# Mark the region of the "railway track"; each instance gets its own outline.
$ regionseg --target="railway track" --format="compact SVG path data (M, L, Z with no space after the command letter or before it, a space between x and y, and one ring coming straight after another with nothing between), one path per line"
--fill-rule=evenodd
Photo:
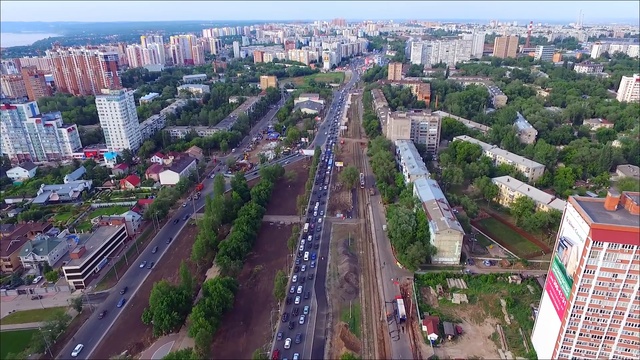
M358 189L358 215L360 219L365 219L360 224L360 230L361 236L358 242L363 269L361 276L364 290L361 295L362 313L363 357L368 359L387 358L383 333L378 319L378 309L381 309L380 298L377 292L377 284L375 258L373 250L373 237L368 221L369 195L365 180L365 187ZM350 134L352 139L362 139L363 131L359 103L362 97L357 97L350 110L351 114ZM354 154L354 164L364 175L368 173L365 158L366 147L359 142L353 142L351 146ZM369 186L373 184L369 178Z

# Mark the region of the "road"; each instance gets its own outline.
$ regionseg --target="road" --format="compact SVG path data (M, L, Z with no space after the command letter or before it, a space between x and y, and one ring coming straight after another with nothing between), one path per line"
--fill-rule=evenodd
M113 325L122 312L115 306L122 298L129 299L134 296L139 288L153 270L139 268L139 263L135 263L122 275L115 290L108 293L105 298L101 295L102 303L76 333L73 340L65 346L57 358L68 358L76 344L83 344L84 348L77 358L82 359L90 358L92 353ZM158 265L174 242L167 243L168 238L175 238L189 221L184 221L204 206L205 198L213 192L213 180L208 176L202 181L204 185L201 197L197 200L192 200L191 206L177 208L171 217L150 242L146 249L141 249L142 253L139 258L140 261L153 261ZM276 107L272 109L252 128L250 132L236 148L241 149L245 148L249 143L266 124L272 120L276 113L283 104L285 99L282 99ZM275 163L286 164L302 160L304 156L297 154L279 159ZM224 165L226 158L239 155L230 154L224 157L220 157L214 171L220 170ZM251 180L259 176L257 171L247 174L247 179ZM98 313L106 309L108 312L104 319L98 319ZM119 290L126 286L129 288L124 295L119 295ZM150 252L156 245L159 249L155 255ZM88 290L90 294L91 287Z
M339 118L345 103L345 92L353 87L359 79L355 72L350 81L333 94L333 100L310 147L324 146L324 154L317 171L308 206L308 218L302 231L296 260L291 269L287 298L280 312L281 318L275 334L271 351L273 355L276 351L279 357L288 359L297 357L303 359L324 358L329 310L326 290L327 262L329 250L330 231L325 231L328 227L326 213L333 170L329 165L331 154L331 143L335 143L340 123ZM305 306L308 306L308 314L303 314ZM300 343L296 345L296 337L300 337ZM290 343L290 348L285 349L285 343Z

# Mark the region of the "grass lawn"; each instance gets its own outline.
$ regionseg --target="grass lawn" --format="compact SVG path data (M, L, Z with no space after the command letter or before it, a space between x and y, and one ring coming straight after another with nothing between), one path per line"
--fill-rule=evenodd
M477 234L476 235L476 239L478 243L479 244L485 247L492 246L490 245L495 245L495 243L483 235L479 233Z
M82 221L75 226L75 230L78 232L87 232L91 230L92 228L90 221Z
M55 214L54 219L55 222L66 222L73 216L72 212L61 212Z
M0 332L0 359L5 359L8 353L17 354L21 352L26 348L33 336L38 330L30 329L26 330L6 331Z
M13 313L1 319L0 320L0 324L3 325L21 324L46 321L51 318L54 313L59 312L66 312L67 307L63 306L61 307L56 307L44 309L38 309L19 311Z
M359 302L352 302L351 309L348 307L346 307L342 310L340 318L343 322L347 323L351 332L359 338L361 338L361 311Z
M480 221L480 224L490 233L488 235L494 238L499 239L513 247L515 254L520 256L532 253L541 250L538 246L514 231L508 226L493 218L487 218Z
M308 82L308 80L312 79L317 82L330 83L337 83L339 84L343 82L345 78L345 74L342 72L331 72L329 73L319 73L307 76L299 77L294 78L290 79L295 85L302 85Z
M88 220L90 220L94 218L99 216L114 215L119 215L127 211L132 207L128 206L112 206L110 207L98 208L90 212L88 216Z

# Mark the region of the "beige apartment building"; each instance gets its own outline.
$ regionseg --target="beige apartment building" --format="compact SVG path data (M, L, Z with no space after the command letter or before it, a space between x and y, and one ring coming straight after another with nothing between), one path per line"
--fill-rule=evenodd
M549 211L553 209L563 211L567 202L510 176L502 176L498 177L492 178L492 182L499 187L499 193L495 200L503 206L508 207L517 199L523 196L528 197L534 201L536 205L536 209L540 211Z
M270 87L277 88L277 77L275 76L260 76L260 87L263 91Z
M500 36L495 38L494 43L493 56L500 58L515 58L517 53L519 36L513 35L511 36Z
M483 150L483 154L488 157L491 158L495 165L505 164L513 166L525 176L530 181L534 181L538 179L544 174L545 166L532 160L526 158L502 149L497 146L489 144L468 136L463 135L461 136L454 137L454 141L464 141L480 145Z
M388 80L391 81L398 81L402 80L402 74L403 64L399 62L390 62L388 66Z
M403 140L411 140L415 143L425 145L429 154L437 154L439 146L440 139L441 117L428 110L414 110L403 112L391 112L388 117L388 123L386 129L386 136L390 141Z

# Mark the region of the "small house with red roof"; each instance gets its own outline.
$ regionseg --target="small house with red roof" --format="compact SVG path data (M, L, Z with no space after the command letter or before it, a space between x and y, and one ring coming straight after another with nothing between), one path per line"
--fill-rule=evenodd
M121 180L120 181L120 188L123 189L134 189L139 186L141 182L140 178L136 175L132 174Z
M436 341L439 337L439 327L440 321L439 317L435 316L426 316L422 321L422 329L426 334L428 339L432 341Z
M154 163L145 171L145 178L147 179L151 179L157 182L160 181L159 175L164 169L164 168L161 164L155 163Z
M115 176L123 176L128 174L129 172L129 167L127 164L121 163L116 165L112 168L112 174Z
M150 162L156 164L163 164L165 155L161 152L157 152L150 158Z

